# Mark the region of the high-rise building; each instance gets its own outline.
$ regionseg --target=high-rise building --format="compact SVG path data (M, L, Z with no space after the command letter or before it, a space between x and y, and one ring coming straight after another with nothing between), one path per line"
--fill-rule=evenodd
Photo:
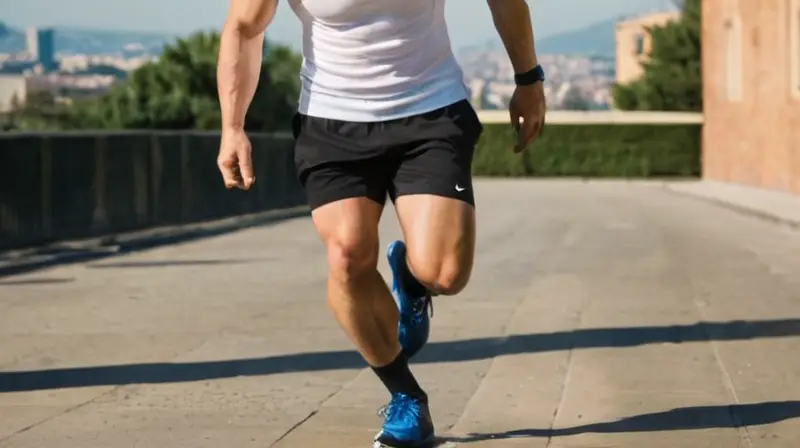
M40 29L31 27L26 30L26 49L29 55L41 65L43 71L47 72L55 70L58 67L55 58L54 29Z

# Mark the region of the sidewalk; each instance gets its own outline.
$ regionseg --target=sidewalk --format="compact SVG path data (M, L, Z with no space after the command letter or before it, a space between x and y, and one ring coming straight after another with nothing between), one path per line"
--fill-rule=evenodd
M800 435L800 290L800 234L665 189L662 183L513 180L480 181L474 183L479 207L477 256L470 286L456 297L437 297L430 342L413 361L413 370L427 392L442 448L564 448L593 447L664 448L796 448ZM268 448L367 448L382 422L376 413L389 397L325 307L326 256L310 219L304 217L145 250L124 251L128 243L118 238L122 253L85 262L65 263L0 280L0 448ZM381 247L401 235L397 221L388 210L381 222ZM383 249L379 268L389 280ZM678 188L709 188L687 184Z
M676 182L664 184L667 189L677 193L691 196L731 208L753 215L795 227L800 227L800 196L782 192L763 189L744 185L705 180L690 182Z
M12 275L16 275L62 264L86 262L97 260L111 256L168 245L183 243L199 239L216 236L308 215L308 207L304 205L290 208L269 210L261 212L206 221L150 228L118 234L112 234L79 240L58 242L43 246L20 250L0 251L0 278Z

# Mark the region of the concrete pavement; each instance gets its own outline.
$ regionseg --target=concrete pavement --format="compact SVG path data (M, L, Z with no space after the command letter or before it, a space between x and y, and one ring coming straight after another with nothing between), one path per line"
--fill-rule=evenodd
M750 187L733 183L705 180L701 181L671 182L664 185L669 189L677 193L691 196L731 208L735 210L795 227L800 227L800 196L781 191Z
M479 212L479 254L471 286L458 297L436 300L432 341L419 355L413 368L431 396L433 413L444 446L485 447L788 447L800 444L800 276L800 232L668 191L656 183L495 180L476 183ZM375 412L388 398L334 323L324 303L324 256L309 219L302 218L149 251L0 278L0 448L81 447L367 447L380 422ZM383 219L383 244L399 234L390 207Z

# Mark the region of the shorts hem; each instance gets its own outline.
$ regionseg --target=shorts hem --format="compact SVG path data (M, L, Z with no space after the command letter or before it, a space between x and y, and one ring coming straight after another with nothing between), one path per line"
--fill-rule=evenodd
M363 194L365 193L348 193L328 194L323 196L319 196L313 199L313 200L309 198L308 203L311 212L312 211L323 206L347 199L366 198L384 207L387 198L384 195L383 199L379 199L376 195Z
M468 194L466 190L461 192L454 190L451 192L444 192L441 190L419 189L415 190L410 190L406 189L393 195L390 199L394 203L399 197L417 195L426 195L458 200L465 203L475 208L476 204L475 203L474 194L470 191Z

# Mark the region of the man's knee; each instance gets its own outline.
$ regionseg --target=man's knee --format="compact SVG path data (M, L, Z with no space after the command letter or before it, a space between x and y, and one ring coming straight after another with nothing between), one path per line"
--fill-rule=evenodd
M351 282L376 269L377 264L378 248L377 238L373 238L363 235L345 233L344 235L333 237L326 241L327 251L327 258L330 275L337 280L343 282Z
M442 257L429 257L414 251L409 251L408 256L409 268L416 279L421 283L436 293L443 295L455 295L462 291L468 284L472 269L472 262L470 257L453 254Z
M316 228L326 247L329 272L331 278L340 282L351 282L376 269L378 252L378 224L382 209L382 205L366 198L351 198L326 204L315 209L311 214Z

